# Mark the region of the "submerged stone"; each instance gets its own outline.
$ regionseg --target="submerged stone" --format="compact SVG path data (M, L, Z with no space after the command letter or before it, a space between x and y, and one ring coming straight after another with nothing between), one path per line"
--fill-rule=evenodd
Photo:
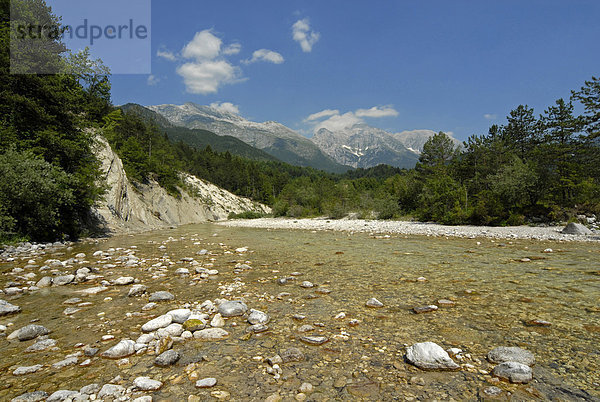
M527 383L531 381L533 377L531 368L527 365L512 361L501 363L501 364L495 367L493 371L493 375L503 380L508 381L512 383Z
M520 363L529 366L533 366L535 363L535 359L534 355L530 352L524 349L517 347L506 347L503 346L495 348L488 353L487 358L491 363L502 363L510 361Z
M19 313L21 310L21 308L6 301L0 299L0 316L3 316L11 314Z
M371 298L366 302L366 306L368 307L375 308L380 308L384 306L380 301L375 298Z
M222 317L229 317L240 316L247 312L248 308L246 304L240 301L225 301L219 305L218 310Z

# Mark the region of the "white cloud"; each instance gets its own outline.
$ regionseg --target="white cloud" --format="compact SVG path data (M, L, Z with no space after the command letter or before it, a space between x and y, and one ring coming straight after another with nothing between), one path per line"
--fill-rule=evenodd
M210 107L220 112L229 113L238 115L239 113L239 107L229 102L215 102L210 104Z
M384 106L382 107L374 107L367 109L359 109L353 112L352 111L342 114L336 109L326 109L308 116L304 121L314 126L313 130L316 134L322 127L330 131L340 131L351 127L356 124L364 123L364 118L379 118L393 116L398 116L398 112L391 106ZM325 121L321 119L326 118Z
M497 114L484 114L483 117L488 120L493 120L497 119Z
M251 59L246 60L242 61L246 64L254 63L258 61L262 61L269 62L276 64L280 64L284 62L283 56L277 52L266 49L261 49L254 51Z
M221 85L228 84L240 81L239 74L239 69L233 66L224 60L216 60L212 61L206 61L199 63L186 63L178 67L176 73L183 77L187 92L197 94L203 94L216 93Z
M147 85L151 86L155 86L160 80L159 78L151 74L150 74L147 79Z
M233 55L238 54L241 50L241 44L237 43L233 43L224 48L222 53L225 55Z
M307 121L311 121L318 120L324 117L328 117L336 115L339 115L339 110L325 109L325 110L310 115L304 120Z
M293 40L299 43L301 47L304 52L311 52L313 46L320 38L320 33L313 31L311 31L309 19L305 18L294 23L292 27Z
M364 122L352 112L348 112L342 115L334 115L323 121L317 124L314 129L314 132L316 132L323 128L333 132L338 131L351 127L356 124Z
M221 48L222 40L211 33L211 30L202 30L204 31L197 32L192 40L183 47L182 52L183 57L190 59L196 59L197 61L212 60L219 56Z
M356 116L361 117L369 117L376 118L392 116L398 116L398 112L390 106L385 106L383 107L373 107L369 109L359 109L355 112Z
M193 39L183 47L181 54L185 58L193 60L177 67L176 72L183 77L187 92L195 94L203 94L216 93L221 85L244 81L241 77L241 70L226 60L221 56L235 54L241 50L241 45L235 43L226 47L221 51L222 40L213 34L211 30L203 30L195 34Z
M157 56L168 60L171 61L175 61L177 58L175 54L168 50L163 50L159 49L158 51L157 49Z

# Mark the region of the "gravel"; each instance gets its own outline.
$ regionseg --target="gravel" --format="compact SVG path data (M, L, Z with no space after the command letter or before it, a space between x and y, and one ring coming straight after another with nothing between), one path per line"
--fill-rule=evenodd
M541 226L537 227L529 226L492 227L486 226L448 226L432 223L401 221L352 220L346 219L337 220L320 218L306 219L272 218L262 218L247 220L231 220L217 223L224 226L233 227L246 227L276 229L324 230L362 232L377 234L396 234L453 237L477 238L512 239L559 240L566 241L600 241L600 234L588 235L570 235L560 233L564 226Z

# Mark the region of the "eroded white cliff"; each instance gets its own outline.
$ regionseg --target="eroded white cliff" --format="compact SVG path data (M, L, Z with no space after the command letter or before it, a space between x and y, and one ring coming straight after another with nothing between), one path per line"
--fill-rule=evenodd
M147 230L176 225L213 221L226 219L231 212L238 213L249 211L269 213L269 207L235 195L214 185L189 174L181 174L187 189L181 191L181 198L176 198L170 195L152 179L146 184L132 184L128 179L121 160L103 137L98 135L95 152L102 165L101 170L108 188L103 200L95 208L95 213L106 228L112 232L127 232Z

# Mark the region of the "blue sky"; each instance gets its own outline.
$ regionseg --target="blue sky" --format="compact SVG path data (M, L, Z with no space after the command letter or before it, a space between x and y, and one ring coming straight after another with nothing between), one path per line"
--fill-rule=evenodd
M560 97L567 97L593 75L600 75L600 2L596 0L410 1L360 1L356 0L298 1L157 1L152 1L152 74L114 75L112 95L115 105L133 101L144 105L192 102L236 110L244 117L257 121L275 120L307 134L319 126L342 126L361 121L394 132L417 129L447 130L463 141L471 134L485 133L492 123L502 124L510 110L522 103L534 107L537 115Z

